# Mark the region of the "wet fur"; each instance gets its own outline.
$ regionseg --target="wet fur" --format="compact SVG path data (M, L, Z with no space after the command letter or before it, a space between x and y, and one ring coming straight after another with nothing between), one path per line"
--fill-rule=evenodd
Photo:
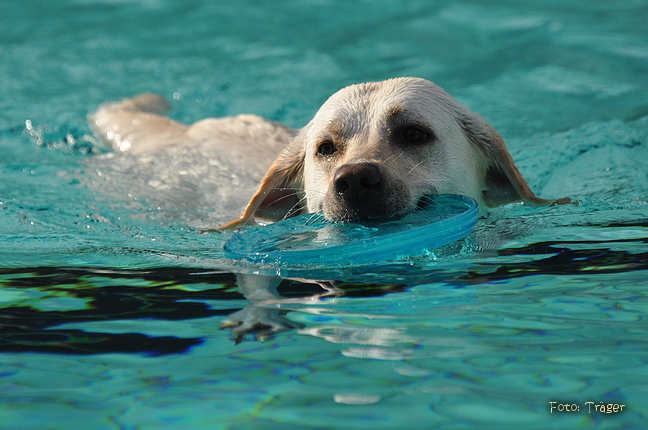
M240 217L218 228L234 229L254 222L255 217L276 220L301 213L322 211L328 219L343 221L362 216L386 217L415 207L422 196L429 194L460 194L475 198L484 213L491 207L519 201L535 206L567 202L545 200L535 196L515 165L502 137L479 116L471 112L436 85L426 80L414 78L398 78L380 82L354 85L340 90L329 98L305 127L297 131L253 115L202 120L188 127L164 116L169 104L157 95L146 94L101 107L89 116L89 123L101 141L118 151L147 152L174 145L209 144L230 152L237 162L254 164L267 171ZM380 190L364 201L353 204L342 198L336 182L346 167L369 164L380 171ZM421 144L412 145L402 140L401 131L410 127L425 131L431 137ZM323 143L331 143L337 149L326 157L317 152ZM268 168L267 160L273 158L274 162Z

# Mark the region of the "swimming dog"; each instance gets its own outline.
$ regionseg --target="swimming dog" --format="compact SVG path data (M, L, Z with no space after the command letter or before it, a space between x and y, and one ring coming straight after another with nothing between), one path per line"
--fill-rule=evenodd
M102 141L117 151L141 153L182 144L210 145L235 153L235 163L247 163L267 171L240 217L219 227L223 229L236 229L262 218L272 221L303 213L322 212L327 220L338 221L387 217L416 208L423 196L431 194L458 194L471 197L478 202L482 213L493 207L518 201L534 206L566 203L565 199L554 201L539 198L531 190L516 166L499 133L434 83L420 78L397 78L384 81L349 86L332 95L321 107L310 122L298 131L254 115L205 119L188 126L164 116L170 105L158 95L145 94L101 107L88 117L91 128Z

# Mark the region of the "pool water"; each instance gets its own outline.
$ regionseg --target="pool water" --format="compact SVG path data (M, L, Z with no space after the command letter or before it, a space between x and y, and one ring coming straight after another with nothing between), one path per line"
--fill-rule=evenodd
M258 2L142 0L33 0L0 4L0 429L460 429L637 429L648 423L648 54L648 0L586 0L349 2L323 0ZM216 154L174 149L146 155L113 155L95 143L84 116L103 102L152 90L172 101L174 119L189 123L205 117L254 113L296 128L304 125L328 96L348 84L415 75L434 81L500 131L533 190L544 199L574 195L580 204L536 209L514 204L494 211L468 237L423 256L372 265L258 265L226 259L222 247L232 233L200 234L237 214L254 187L257 172L236 171ZM599 405L625 405L618 412L602 413Z

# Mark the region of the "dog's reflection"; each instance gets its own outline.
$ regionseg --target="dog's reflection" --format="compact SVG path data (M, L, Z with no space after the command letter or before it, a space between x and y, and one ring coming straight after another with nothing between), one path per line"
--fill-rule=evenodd
M252 274L237 274L237 281L239 291L250 302L245 308L230 315L222 322L221 329L230 329L236 344L243 341L245 336L252 335L260 341L264 341L274 334L285 331L302 328L302 324L284 317L288 310L281 307L289 304L318 302L324 298L337 297L343 295L342 291L335 288L335 281L322 281L299 278L289 278ZM287 280L309 284L313 284L321 287L321 292L298 298L288 298L279 294L278 289L279 285Z

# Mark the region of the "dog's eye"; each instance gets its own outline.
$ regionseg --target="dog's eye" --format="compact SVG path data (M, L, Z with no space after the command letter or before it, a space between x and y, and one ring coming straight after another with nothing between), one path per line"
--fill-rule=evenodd
M430 135L429 133L420 129L416 127L408 127L403 130L402 138L409 143L424 143L429 139Z
M328 141L323 141L319 146L317 152L318 155L327 156L331 155L337 152L337 148L332 142Z

